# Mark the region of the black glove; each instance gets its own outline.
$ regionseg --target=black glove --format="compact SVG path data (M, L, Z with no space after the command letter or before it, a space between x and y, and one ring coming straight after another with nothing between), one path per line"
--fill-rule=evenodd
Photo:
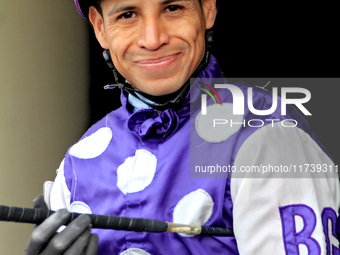
M90 217L87 215L81 215L70 223L62 232L59 233L55 232L70 219L71 215L65 208L54 213L39 225L34 228L27 246L25 250L25 255L57 255L61 254L68 255L97 255L98 251L98 236L91 233ZM43 196L39 195L33 202L33 207L35 208L48 209Z

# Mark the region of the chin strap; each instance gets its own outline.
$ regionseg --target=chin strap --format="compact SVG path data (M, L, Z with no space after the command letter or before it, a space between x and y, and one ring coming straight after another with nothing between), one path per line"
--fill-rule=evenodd
M105 50L103 53L103 57L113 72L114 77L116 84L111 84L104 86L104 89L112 89L117 87L122 90L123 90L137 98L149 106L158 111L163 111L170 108L176 109L180 108L183 104L188 93L190 89L190 78L197 78L200 72L205 68L209 61L210 55L211 45L213 41L212 38L213 31L206 32L206 48L205 55L198 67L184 85L177 91L171 94L163 96L153 96L138 90L134 88L129 84L126 81L119 73L116 69L112 61L109 50ZM156 103L155 104L151 104L144 99L144 98L148 99Z

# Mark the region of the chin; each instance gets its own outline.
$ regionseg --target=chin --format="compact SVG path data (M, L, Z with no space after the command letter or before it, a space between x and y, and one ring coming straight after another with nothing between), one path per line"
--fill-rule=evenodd
M144 86L140 86L138 89L148 94L155 96L161 96L173 93L180 89L184 84L187 81L180 81L180 83L174 81L172 82L159 80L159 81L146 82Z

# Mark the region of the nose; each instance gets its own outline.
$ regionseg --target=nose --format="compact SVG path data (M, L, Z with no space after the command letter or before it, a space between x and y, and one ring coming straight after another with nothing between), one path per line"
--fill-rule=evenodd
M161 47L161 46L169 43L169 35L167 31L167 28L159 19L150 17L146 19L145 19L141 26L143 26L140 31L140 35L137 43L139 47L147 49L152 51L156 50Z

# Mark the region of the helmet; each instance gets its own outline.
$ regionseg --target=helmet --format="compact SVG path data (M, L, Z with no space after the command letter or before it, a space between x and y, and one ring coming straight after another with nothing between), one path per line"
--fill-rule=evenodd
M88 19L89 10L90 6L95 4L95 0L74 0L76 6L78 10L78 11L82 17Z

